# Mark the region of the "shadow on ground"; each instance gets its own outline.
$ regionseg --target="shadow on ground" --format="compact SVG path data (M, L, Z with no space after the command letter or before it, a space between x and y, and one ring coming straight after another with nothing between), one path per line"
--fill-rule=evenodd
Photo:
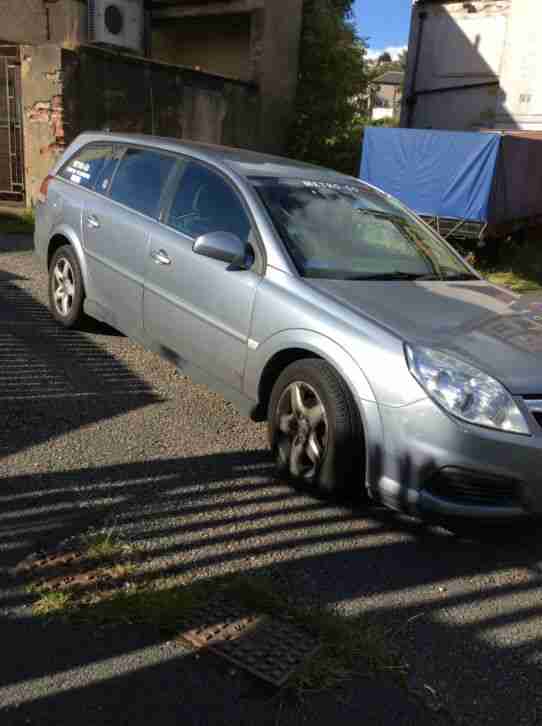
M15 234L5 234L0 230L0 255L7 253L20 253L33 251L34 248L32 235L27 232L23 232Z
M267 452L242 451L93 467L70 468L60 472L12 475L1 460L101 420L107 420L160 400L147 384L84 333L68 333L53 325L47 312L32 296L23 277L0 273L0 473L0 639L3 655L0 665L0 721L3 726L27 723L44 725L149 723L230 724L328 722L421 724L440 722L389 684L359 678L343 692L344 701L313 693L304 706L282 703L273 690L207 656L198 657L151 627L92 627L32 618L30 597L10 570L29 553L103 522L142 550L145 576L180 585L201 577L209 581L235 572L271 573L304 597L339 609L347 616L361 611L386 630L391 644L402 651L413 672L435 680L413 684L417 691L430 686L463 723L540 723L542 546L536 531L505 528L484 539L466 539L375 507L369 510L313 499L274 479ZM51 416L51 407L61 400L66 414Z

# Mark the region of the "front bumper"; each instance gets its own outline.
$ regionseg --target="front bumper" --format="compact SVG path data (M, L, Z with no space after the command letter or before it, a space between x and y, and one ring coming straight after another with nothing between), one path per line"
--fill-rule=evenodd
M495 519L512 519L542 515L542 428L528 412L532 432L531 436L504 433L462 423L449 416L427 398L411 405L398 408L379 406L383 429L383 453L379 477L375 488L383 502L389 506L425 517L435 516Z

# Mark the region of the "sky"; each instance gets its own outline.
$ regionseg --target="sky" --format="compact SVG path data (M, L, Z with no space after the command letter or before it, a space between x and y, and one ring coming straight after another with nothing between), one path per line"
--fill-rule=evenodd
M386 50L394 57L399 51L407 45L410 21L410 14L413 0L356 0L354 6L355 16L360 37L368 38L369 57L376 57Z

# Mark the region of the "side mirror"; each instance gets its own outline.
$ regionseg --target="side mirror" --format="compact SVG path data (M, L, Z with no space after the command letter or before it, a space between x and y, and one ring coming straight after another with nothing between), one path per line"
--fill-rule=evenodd
M254 261L250 246L242 242L236 235L227 232L219 231L205 234L198 237L193 244L193 251L197 254L221 261L239 268L240 269L246 269L251 266Z

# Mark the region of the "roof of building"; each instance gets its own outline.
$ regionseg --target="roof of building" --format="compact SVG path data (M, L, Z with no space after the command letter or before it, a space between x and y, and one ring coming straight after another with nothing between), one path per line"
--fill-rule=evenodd
M401 71L387 71L381 75L374 78L371 82L381 85L400 85L403 81L404 77L404 73Z

